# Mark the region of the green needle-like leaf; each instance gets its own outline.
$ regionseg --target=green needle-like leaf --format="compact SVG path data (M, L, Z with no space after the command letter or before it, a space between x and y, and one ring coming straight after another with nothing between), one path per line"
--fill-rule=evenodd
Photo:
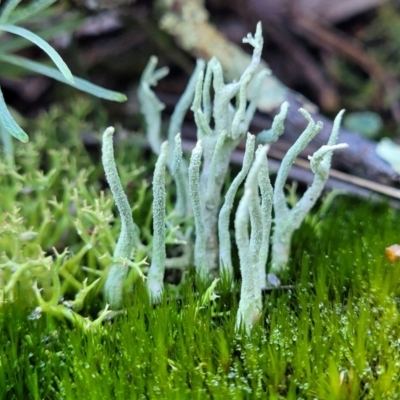
M0 24L0 31L5 31L23 37L28 40L35 44L48 54L49 57L51 58L65 78L72 83L74 82L73 76L70 70L56 50L45 41L37 35L30 31L24 28L9 24Z
M20 141L25 143L28 142L29 138L25 131L18 125L10 113L6 106L2 92L0 87L0 120L1 122L9 133Z
M0 13L0 24L7 23L9 19L9 17L12 13L13 11L16 7L21 1L22 0L9 0L3 7ZM1 4L1 0L0 2Z
M12 14L6 21L0 21L3 23L16 24L24 20L29 19L46 9L56 2L58 0L35 0L30 4L25 7L20 7L14 12ZM17 0L19 4L20 1L21 0Z
M70 32L74 31L77 27L81 25L83 18L78 16L74 16L73 18L69 18L64 21L59 21L56 26L45 26L37 29L36 34L40 36L44 40L49 40L54 38L62 32ZM12 53L17 51L31 46L31 43L25 39L19 36L14 36L9 40L1 42L1 53L5 54ZM13 14L11 19L14 18L14 14Z
M93 95L97 97L112 101L123 102L127 100L126 96L122 93L117 92L105 89L80 78L74 76L74 83L68 80L56 69L37 62L31 61L22 57L8 54L0 54L0 60L17 66L25 68L36 73L39 73L71 86L77 89Z

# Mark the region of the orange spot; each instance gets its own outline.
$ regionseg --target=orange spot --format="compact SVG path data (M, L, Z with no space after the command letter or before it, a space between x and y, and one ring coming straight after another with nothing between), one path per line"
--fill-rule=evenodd
M392 263L399 260L400 258L400 245L396 244L395 244L386 248L385 251L386 256L389 262L393 262Z

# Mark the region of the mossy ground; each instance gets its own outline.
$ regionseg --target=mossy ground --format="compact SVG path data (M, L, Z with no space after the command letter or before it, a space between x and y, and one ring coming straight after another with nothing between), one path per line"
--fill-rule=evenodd
M69 322L44 313L39 317L32 312L36 305L31 286L36 278L51 296L51 285L46 283L46 264L24 272L12 291L7 291L7 281L15 270L9 270L8 258L19 265L32 260L44 260L67 246L70 250L69 260L60 270L66 300L74 296L85 276L92 282L96 277L81 268L103 269L108 263L101 255L112 252L119 229L112 217L113 205L108 191L101 197L102 173L99 160L88 156L77 133L92 128L80 123L90 111L81 105L76 105L68 118L55 109L38 121L42 134L36 134L32 144L16 146L16 161L20 174L15 176L11 165L2 164L0 171L1 214L0 257L4 301L0 309L0 399L208 399L266 399L393 399L400 395L400 263L390 264L384 257L384 248L399 241L399 213L386 205L379 205L342 196L337 197L327 211L317 208L296 233L293 241L291 265L283 283L294 287L265 294L263 316L249 338L234 331L238 299L238 285L233 290L222 283L216 287L220 297L212 301L202 301L203 288L194 287L191 276L179 287L168 288L162 303L156 307L150 306L143 284L137 279L127 299L126 312L106 322L97 330L83 331ZM137 199L134 211L137 222L150 232L149 205L151 170L137 168L147 162L127 141L116 150L124 185L128 188L129 199ZM94 317L102 307L101 290L92 292L80 314Z

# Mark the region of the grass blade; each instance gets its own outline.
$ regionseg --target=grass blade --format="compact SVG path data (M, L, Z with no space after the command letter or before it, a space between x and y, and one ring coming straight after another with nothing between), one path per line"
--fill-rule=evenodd
M72 74L68 67L62 59L60 55L56 51L56 50L45 41L37 35L30 31L24 28L13 25L8 24L0 25L0 30L2 30L23 37L28 40L35 44L48 54L49 57L51 58L65 78L72 83L74 82Z
M13 136L19 140L24 143L28 142L29 138L25 131L18 125L10 113L8 109L4 100L3 94L0 87L0 120L3 125L8 132Z
M48 40L53 39L62 33L67 32L71 32L81 25L83 20L82 17L78 17L70 18L64 21L60 21L56 26L49 27L45 27L41 30L39 30L35 33L38 35L44 40ZM27 41L21 37L14 36L5 42L1 44L1 53L9 53L17 51L31 46L31 43Z
M9 21L9 17L18 4L22 1L20 0L9 0L3 7L0 13L0 24L3 24ZM1 0L0 2L1 4Z
M3 54L0 54L0 61L8 62L9 63L49 77L73 87L84 92L91 94L97 97L112 101L123 102L127 99L124 94L106 89L80 78L74 76L74 83L72 83L65 78L58 70L52 67L49 67L40 63L29 60L19 56Z
M29 19L46 9L56 2L56 0L37 0L32 2L32 3L25 7L21 7L13 13L11 17L7 21L3 21L11 24L16 24L24 20Z

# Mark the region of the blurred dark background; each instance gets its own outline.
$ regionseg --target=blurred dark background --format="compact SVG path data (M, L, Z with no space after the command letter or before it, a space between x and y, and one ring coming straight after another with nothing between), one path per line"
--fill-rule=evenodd
M263 56L275 76L289 91L288 100L294 103L293 113L297 113L298 106L314 104L315 115L324 119L329 129L329 119L344 107L349 115L354 112L369 112L366 119L355 114L351 126L343 127L356 132L357 136L343 136L349 141L362 144L359 156L355 148L345 155L343 151L336 158L341 160L334 165L341 170L392 186L398 186L398 177L389 166L374 155L374 141L387 136L400 144L399 128L400 118L400 2L385 0L200 0L118 0L72 0L56 2L53 11L42 15L27 23L28 28L38 32L55 27L51 43L63 57L75 75L88 79L97 84L126 93L129 98L127 104L109 103L93 99L108 110L110 120L118 121L128 129L139 130L143 129L135 94L140 76L151 55L157 55L160 66L169 66L170 74L154 89L166 105L166 113L170 112L186 85L199 50L188 51L179 39L163 27L163 20L168 12L183 20L187 18L212 26L230 42L242 47L244 52L249 52L249 46L242 46L242 38L249 32L254 32L256 23L262 21L265 42ZM8 103L27 117L33 117L53 103L81 95L72 89L42 77L15 70L2 70L0 81ZM257 115L254 133L268 126L277 110L272 108ZM293 142L303 126L294 115L289 117L287 143ZM36 47L22 49L19 54L43 61L46 57ZM189 137L193 137L194 127L189 115L187 128ZM188 12L188 4L192 4L192 16ZM212 50L213 42L205 44ZM2 36L0 45L8 38Z

